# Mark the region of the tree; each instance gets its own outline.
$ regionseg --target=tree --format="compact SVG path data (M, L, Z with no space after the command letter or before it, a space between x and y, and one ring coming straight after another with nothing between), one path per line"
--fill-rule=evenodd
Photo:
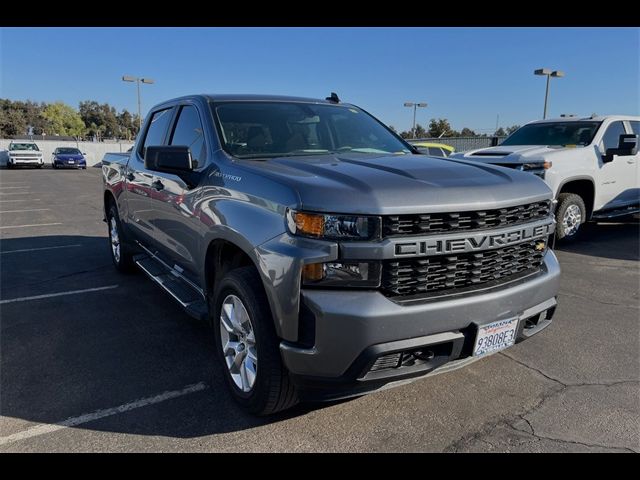
M61 102L56 102L46 106L43 111L42 116L48 123L49 134L80 137L85 133L86 129L85 125L80 116L73 108Z
M130 112L124 109L121 113L117 115L118 131L118 137L128 139L135 138L138 132L138 118L137 114L132 115Z
M415 138L424 138L428 136L428 134L424 127L418 123L415 128L415 135L414 133Z
M104 137L117 137L120 133L120 129L115 108L106 103L102 105L95 101L84 101L79 103L79 110L80 116L84 123L88 126L88 134L99 138Z
M394 132L397 133L397 132L396 128L392 125L389 125L388 128Z
M510 135L518 129L520 128L520 125L513 125L509 127L507 127L506 131L507 135Z
M460 135L460 136L465 137L470 137L477 136L476 132L466 127L465 127L461 130Z
M494 132L494 136L506 136L506 134L505 130L501 127L500 127Z
M18 135L25 135L27 132L27 123L22 110L15 108L14 104L9 100L2 99L0 102L0 135L4 137Z
M428 132L430 137L437 138L442 137L448 137L452 136L453 132L449 123L447 119L438 119L432 118L429 124L429 128Z

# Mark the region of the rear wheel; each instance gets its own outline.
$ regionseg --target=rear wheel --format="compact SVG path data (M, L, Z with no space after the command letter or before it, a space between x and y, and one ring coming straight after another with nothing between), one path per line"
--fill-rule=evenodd
M212 323L214 332L215 346L227 383L234 398L242 407L251 413L261 415L267 415L289 408L297 403L296 390L290 379L289 374L281 359L279 347L279 340L276 334L267 298L258 273L253 266L232 270L221 281L216 291Z
M556 239L566 243L574 241L578 238L581 232L581 226L587 221L587 214L585 205L583 200L579 195L571 193L563 193L558 196L558 206L556 212Z
M130 272L134 270L134 266L133 257L124 239L122 228L116 206L111 204L108 211L107 219L109 235L109 243L112 260L117 270L124 273Z

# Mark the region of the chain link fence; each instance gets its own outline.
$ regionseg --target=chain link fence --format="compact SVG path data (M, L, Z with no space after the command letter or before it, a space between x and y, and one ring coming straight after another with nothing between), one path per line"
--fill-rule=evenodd
M417 142L424 142L439 143L448 145L454 148L456 152L462 152L470 150L489 147L499 145L507 136L476 136L474 137L453 137L429 138L409 139L410 143Z

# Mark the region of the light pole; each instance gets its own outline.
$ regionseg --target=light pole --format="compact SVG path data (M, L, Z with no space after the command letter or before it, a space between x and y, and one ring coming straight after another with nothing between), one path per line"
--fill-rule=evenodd
M140 83L151 84L155 83L153 79L128 76L126 75L122 77L122 81L129 82L137 82L137 92L138 114L139 131L140 133L142 123L141 118L141 104L140 87Z
M426 103L405 102L404 105L406 107L413 107L413 118L412 135L414 139L415 137L416 115L417 106L418 107L427 107L427 103Z
M546 87L544 107L543 119L546 119L548 97L549 93L550 77L563 77L565 72L559 71L551 71L550 69L542 68L540 69L536 69L534 72L535 75L545 76L547 77L546 82Z

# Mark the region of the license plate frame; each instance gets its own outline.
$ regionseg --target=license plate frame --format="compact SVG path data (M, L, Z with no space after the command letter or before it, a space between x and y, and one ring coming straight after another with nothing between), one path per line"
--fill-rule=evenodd
M516 339L519 319L517 317L507 319L499 320L483 325L479 325L474 344L472 356L482 356L497 352L508 348L514 344Z

